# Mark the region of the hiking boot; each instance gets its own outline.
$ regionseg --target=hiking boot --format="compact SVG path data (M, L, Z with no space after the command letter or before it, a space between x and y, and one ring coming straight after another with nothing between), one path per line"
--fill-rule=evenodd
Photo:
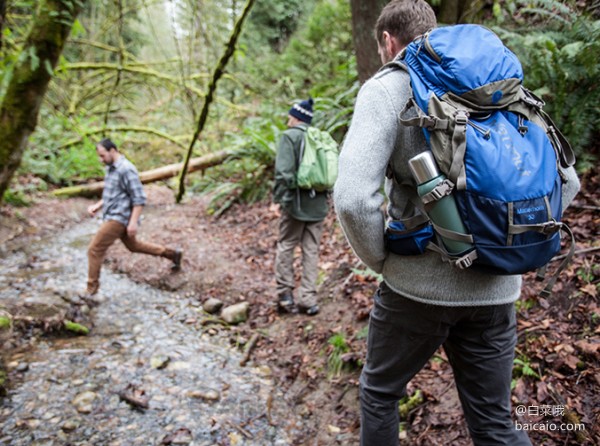
M318 305L314 304L316 305L308 306L303 306L299 305L298 308L300 312L310 316L313 316L319 313L320 309Z
M279 312L284 313L297 313L297 309L295 305L293 295L290 293L285 293L279 296L278 305Z
M174 271L179 271L181 268L181 264L183 252L182 249L178 248L174 252L172 259L173 265L171 266L171 270Z
M96 307L103 303L105 299L101 298L97 293L83 292L85 293L80 293L78 296L81 300L91 308Z

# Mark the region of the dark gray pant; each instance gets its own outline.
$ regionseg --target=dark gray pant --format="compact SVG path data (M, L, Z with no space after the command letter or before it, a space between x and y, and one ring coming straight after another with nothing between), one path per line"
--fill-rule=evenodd
M398 400L406 394L406 385L424 366L442 344L452 366L458 392L472 440L476 446L507 445L514 446L531 445L526 432L516 430L511 416L510 387L516 337L516 319L514 304L467 307L447 307L418 303L395 293L383 282L376 296L370 319L367 346L367 358L360 379L361 423L361 446L397 446L399 425Z

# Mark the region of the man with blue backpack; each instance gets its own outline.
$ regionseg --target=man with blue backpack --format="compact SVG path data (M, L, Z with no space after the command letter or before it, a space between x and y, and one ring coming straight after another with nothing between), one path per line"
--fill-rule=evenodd
M339 176L334 189L334 202L340 223L353 250L368 267L383 276L370 317L366 359L360 379L361 445L398 445L398 400L405 396L407 383L421 370L441 345L451 366L471 437L475 445L531 445L526 432L516 430L511 414L510 388L517 335L514 302L519 298L523 272L544 265L560 247L560 216L580 188L569 146L541 109L542 102L521 87L522 73L517 59L489 30L471 25L437 28L434 12L424 0L393 0L382 10L375 28L379 54L385 66L362 86L356 101L353 118L340 155ZM380 209L385 200L380 186L385 182L388 221Z
M275 273L277 285L278 305L280 311L291 313L299 311L311 316L316 315L319 311L317 300L317 287L319 247L324 221L329 209L327 190L321 190L308 183L300 188L298 175L306 148L307 133L311 131L311 125L313 114L313 100L309 99L293 105L288 114L287 128L283 133L278 143L275 166L275 178L273 194L273 200L281 206L281 213L275 263ZM295 279L294 268L294 251L299 244L302 248L302 274L298 299L294 298Z

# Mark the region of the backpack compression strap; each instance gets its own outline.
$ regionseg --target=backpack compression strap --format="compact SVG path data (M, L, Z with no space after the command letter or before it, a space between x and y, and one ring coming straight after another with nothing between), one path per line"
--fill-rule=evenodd
M557 280L559 275L566 267L571 261L575 251L575 239L574 235L572 231L566 224L562 224L561 229L566 232L569 236L571 240L571 246L568 253L564 255L563 259L556 271L553 275L549 280L543 290L542 289L539 293L540 296L547 298L551 295L552 290ZM539 269L536 275L536 280L544 280L546 270L546 266ZM560 260L560 257L555 258Z

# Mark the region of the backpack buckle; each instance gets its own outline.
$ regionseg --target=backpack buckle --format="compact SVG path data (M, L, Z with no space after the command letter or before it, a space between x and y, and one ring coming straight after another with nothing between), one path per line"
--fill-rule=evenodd
M445 180L436 185L430 192L422 196L421 197L422 203L426 205L434 201L438 201L446 196L451 194L455 186L453 182L446 178Z
M437 201L453 192L454 185L451 180L446 179L437 185L431 192L433 197Z
M459 125L463 125L466 126L468 122L469 113L467 111L463 110L457 110L454 116L455 118L455 123Z
M435 118L431 116L420 116L419 119L419 127L425 128L431 130L429 129L434 129L436 125Z
M462 270L469 268L472 264L473 263L470 257L469 256L465 256L458 259L455 262L455 266Z
M458 259L454 261L454 265L460 269L463 270L468 268L472 265L474 260L478 258L476 250L472 250Z
M541 224L541 227L540 232L545 235L550 235L555 233L561 229L563 225L563 223L562 222L558 222L554 219L552 220Z

